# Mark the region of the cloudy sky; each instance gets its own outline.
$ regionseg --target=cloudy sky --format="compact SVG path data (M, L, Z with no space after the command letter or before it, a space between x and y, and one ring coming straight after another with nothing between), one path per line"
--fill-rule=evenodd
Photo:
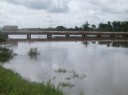
M7 25L17 25L20 27L55 27L59 25L63 25L67 27L81 26L84 22L88 21L91 24L97 24L101 22L105 22L110 21L119 20L121 21L128 20L128 0L0 0L0 26Z

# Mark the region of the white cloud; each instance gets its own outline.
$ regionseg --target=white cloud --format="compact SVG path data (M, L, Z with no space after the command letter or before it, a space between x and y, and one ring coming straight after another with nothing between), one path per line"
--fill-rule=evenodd
M126 0L1 0L0 3L0 21L1 25L3 25L7 24L7 25L11 24L15 25L16 24L20 26L21 27L55 27L59 25L63 25L67 27L81 26L85 21L87 21L92 24L97 24L101 22L104 22L118 20L128 20L128 1Z
M37 10L41 10L44 9L45 11L56 12L54 13L67 12L68 10L68 0L3 0L9 3L11 3L17 5L17 4L20 5L27 7L31 9Z

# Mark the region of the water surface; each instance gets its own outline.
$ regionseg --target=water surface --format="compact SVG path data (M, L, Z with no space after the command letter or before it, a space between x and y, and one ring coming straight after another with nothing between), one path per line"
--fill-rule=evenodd
M4 64L4 67L7 68L11 69L16 72L20 74L23 78L33 82L45 82L49 80L50 80L56 85L60 85L63 91L66 95L81 95L79 94L83 93L86 95L128 95L128 60L127 62L128 56L128 51L127 44L120 44L112 42L105 43L101 42L100 43L96 42L48 42L28 41L25 41L21 42L17 42L14 46L14 44L9 47L9 48L14 49L14 50L18 55L8 62ZM28 56L28 52L31 48L37 48L40 53L37 57L32 59ZM63 87L62 84L66 84L68 83L70 85ZM65 72L60 72L56 70L65 70Z

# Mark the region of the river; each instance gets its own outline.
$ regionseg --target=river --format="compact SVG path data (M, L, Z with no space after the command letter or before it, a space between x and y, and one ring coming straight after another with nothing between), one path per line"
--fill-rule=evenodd
M17 56L16 56L11 60L3 65L6 68L11 69L22 76L25 79L29 81L36 82L46 82L50 80L53 84L58 85L63 91L66 95L128 95L128 60L128 50L127 45L128 47L128 42L124 43L114 42L102 42L94 41L96 42L86 41L44 41L16 41L16 42L8 46L9 48L13 49L16 54L17 52ZM31 58L28 54L28 50L29 52L30 48L37 48L40 53L37 57L33 58Z

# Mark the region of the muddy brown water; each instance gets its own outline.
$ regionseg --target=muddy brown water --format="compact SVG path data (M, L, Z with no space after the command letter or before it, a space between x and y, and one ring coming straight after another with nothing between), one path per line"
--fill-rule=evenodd
M23 42L18 42L15 44L9 45L9 48L13 49L18 55L8 62L6 62L3 66L6 68L12 69L14 71L20 74L23 78L33 82L46 82L50 80L51 80L51 82L57 86L59 85L60 87L66 95L128 95L128 52L127 43L123 44L111 42L104 43L95 42L78 42L74 41L68 42L60 42L62 41L57 42L53 42L47 41L49 42L27 41L21 41ZM39 55L34 58L31 58L28 54L28 50L29 52L30 48L37 48L40 53Z

